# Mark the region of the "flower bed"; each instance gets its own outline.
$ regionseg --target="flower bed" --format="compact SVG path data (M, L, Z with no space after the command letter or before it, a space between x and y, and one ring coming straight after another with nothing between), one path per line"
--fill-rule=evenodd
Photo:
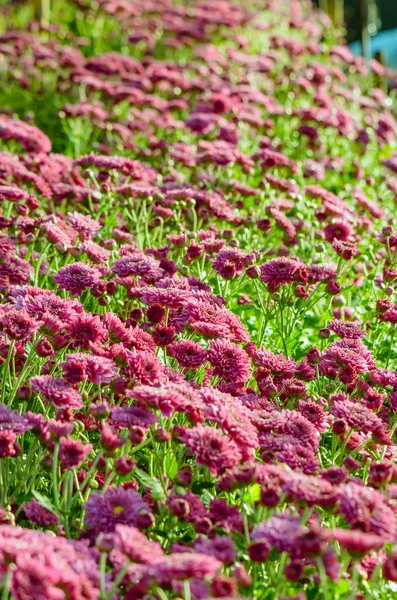
M107 600L236 598L387 599L395 597L397 577L397 416L397 323L396 126L393 98L377 86L394 75L375 62L368 64L348 51L327 19L304 0L232 3L228 1L100 0L94 2L53 0L51 27L39 31L25 5L1 8L0 22L10 25L0 36L0 371L0 559L2 600Z

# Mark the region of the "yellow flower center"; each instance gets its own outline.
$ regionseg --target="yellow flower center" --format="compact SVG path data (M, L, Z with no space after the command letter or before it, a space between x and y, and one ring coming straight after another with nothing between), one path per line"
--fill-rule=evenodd
M114 509L114 515L117 515L123 512L124 511L124 507L120 506L115 506Z

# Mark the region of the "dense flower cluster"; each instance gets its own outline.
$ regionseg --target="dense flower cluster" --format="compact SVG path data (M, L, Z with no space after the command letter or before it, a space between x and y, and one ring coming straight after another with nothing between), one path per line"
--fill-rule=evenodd
M326 17L307 0L187 1L69 0L53 4L50 26L31 21L28 8L3 1L0 18L19 25L0 34L0 590L2 598L18 600L107 600L240 598L394 598L397 579L397 349L394 336L397 319L397 181L395 75L380 65L351 55Z

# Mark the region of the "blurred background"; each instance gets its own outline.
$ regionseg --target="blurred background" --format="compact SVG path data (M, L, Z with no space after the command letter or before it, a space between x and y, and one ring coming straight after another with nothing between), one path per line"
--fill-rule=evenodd
M325 10L338 25L344 24L347 31L347 40L352 51L356 54L363 54L369 58L376 57L389 66L397 68L397 0L315 0L315 4Z

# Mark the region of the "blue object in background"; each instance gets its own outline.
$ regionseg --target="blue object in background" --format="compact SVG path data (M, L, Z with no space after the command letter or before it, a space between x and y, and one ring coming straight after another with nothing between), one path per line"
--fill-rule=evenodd
M376 52L383 51L386 56L386 65L393 68L397 68L397 29L392 29L383 31L370 38L371 57L373 57ZM361 41L356 41L349 44L350 49L356 56L361 54Z

